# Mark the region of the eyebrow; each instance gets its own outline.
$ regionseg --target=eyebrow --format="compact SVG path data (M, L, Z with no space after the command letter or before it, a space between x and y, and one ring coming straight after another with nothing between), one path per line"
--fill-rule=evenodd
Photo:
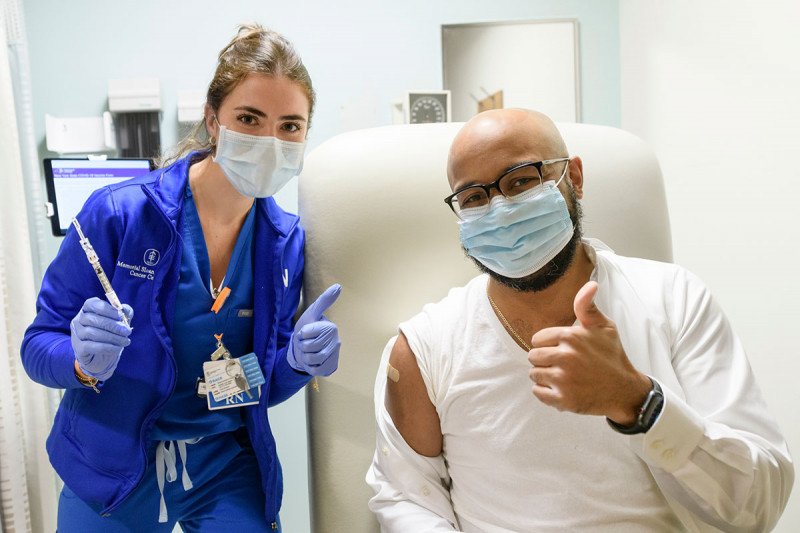
M268 117L265 113L258 109L250 106L239 106L234 109L238 110L242 110L246 111L263 118ZM290 120L307 122L307 120L304 116L300 115L285 115L280 117L280 120Z
M285 115L280 117L281 120L288 120L301 121L306 122L307 120L304 116L300 115Z
M527 160L523 160L525 161L520 161L512 164L505 168L498 176L502 176L506 174L519 167L527 165L531 165L540 161Z
M249 106L241 106L234 108L237 110L243 110L251 113L260 117L266 117L266 114L260 110L256 108Z

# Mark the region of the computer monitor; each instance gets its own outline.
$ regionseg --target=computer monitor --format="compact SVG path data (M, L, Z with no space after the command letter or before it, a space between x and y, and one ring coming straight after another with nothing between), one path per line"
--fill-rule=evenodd
M65 236L70 224L92 192L104 186L147 174L153 169L153 162L149 159L100 159L78 158L46 158L44 162L45 178L48 200L52 206L51 224L54 236Z

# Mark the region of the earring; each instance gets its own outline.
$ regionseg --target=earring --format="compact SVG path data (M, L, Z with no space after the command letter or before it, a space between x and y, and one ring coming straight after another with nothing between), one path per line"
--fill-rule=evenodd
M216 144L216 140L215 137L210 137L209 141L212 146L214 146Z

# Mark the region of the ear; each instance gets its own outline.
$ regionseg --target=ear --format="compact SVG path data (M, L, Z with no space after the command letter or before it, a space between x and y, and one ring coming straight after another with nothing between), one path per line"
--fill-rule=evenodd
M217 121L215 119L215 113L211 106L207 102L204 106L204 121L207 132L210 138L218 138L219 134Z
M583 196L583 174L582 161L579 156L575 156L570 159L569 164L568 178L572 184L577 198L582 200Z

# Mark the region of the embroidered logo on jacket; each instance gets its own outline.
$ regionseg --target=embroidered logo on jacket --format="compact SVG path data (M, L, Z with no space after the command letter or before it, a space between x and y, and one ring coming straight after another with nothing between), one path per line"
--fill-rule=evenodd
M155 249L149 249L145 252L143 261L146 265L151 266L155 266L159 262L160 258L160 252Z

